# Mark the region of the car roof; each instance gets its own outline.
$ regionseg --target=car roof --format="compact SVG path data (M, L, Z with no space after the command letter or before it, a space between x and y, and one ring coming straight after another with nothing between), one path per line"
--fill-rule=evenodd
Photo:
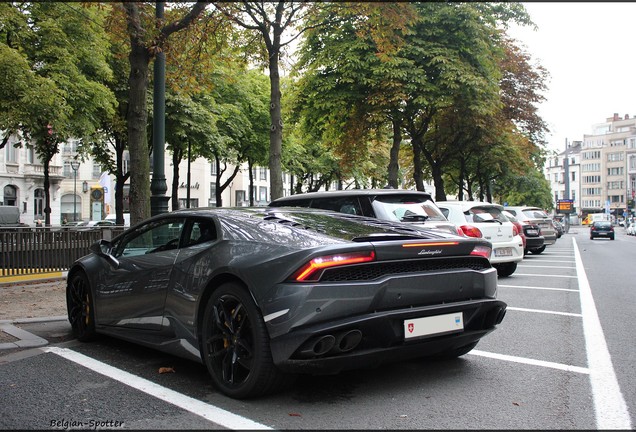
M274 203L298 199L328 198L329 197L358 196L366 196L399 195L427 196L426 197L432 200L431 194L427 192L401 189L349 189L345 190L336 190L326 191L310 192L291 195L274 200L268 205L272 206Z
M469 209L473 207L479 207L477 206L486 207L495 207L501 210L506 209L501 205L485 201L466 201L452 200L450 201L437 201L436 204L440 207L446 206L446 205L450 206L459 207L463 209Z

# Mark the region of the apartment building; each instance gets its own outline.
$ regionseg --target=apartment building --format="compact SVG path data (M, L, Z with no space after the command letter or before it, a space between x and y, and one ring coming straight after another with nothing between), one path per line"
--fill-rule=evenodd
M634 214L634 197L636 189L636 117L627 114L622 117L616 113L604 122L593 125L591 134L586 134L580 142L576 141L562 153L548 160L544 172L551 185L556 200L564 198L565 170L564 159L568 157L570 182L570 198L574 199L578 217L582 218L591 213L605 212L618 219L622 218L628 212Z

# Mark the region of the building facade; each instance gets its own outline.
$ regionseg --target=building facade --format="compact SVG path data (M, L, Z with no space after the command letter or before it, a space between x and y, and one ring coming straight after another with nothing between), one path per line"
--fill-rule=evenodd
M564 159L568 157L570 182L570 198L574 198L578 218L584 218L587 214L603 212L611 215L613 219L621 219L628 215L634 215L634 197L636 189L636 117L625 115L621 117L616 113L604 122L593 125L591 134L586 134L580 142L576 141L562 153L548 160L544 172L551 185L556 200L564 198L565 170Z
M53 157L49 165L51 226L73 221L100 220L115 212L115 178L104 171L100 164L91 159L79 160L77 150L80 141L70 140L60 146L60 152ZM21 222L34 226L44 219L44 167L31 146L14 147L19 138L12 136L0 154L0 205L19 206L21 213ZM189 163L186 159L179 164L179 180L177 185L179 208L186 208L189 194L190 207L217 207L216 188L217 180L216 165L203 158L198 158ZM245 165L240 167L238 174L221 194L222 206L249 206L249 170ZM253 176L254 206L266 206L271 199L269 184L269 168L255 167L252 171ZM168 188L167 195L171 195L174 172L170 153L166 152L165 175ZM283 174L283 195L288 195L292 190L291 175ZM128 200L129 184L124 185L124 212L128 212L130 205ZM219 180L224 183L229 173L233 172L234 166L229 166ZM129 170L130 156L125 152L123 160L125 170ZM190 182L187 181L188 167L190 171ZM170 201L168 209L173 209Z
M554 199L555 207L558 200L562 200L569 199L573 201L574 213L570 215L570 224L579 224L581 203L580 198L580 167L581 141L574 141L566 144L566 149L562 153L551 156L546 160L546 165L544 171L546 178L550 183Z

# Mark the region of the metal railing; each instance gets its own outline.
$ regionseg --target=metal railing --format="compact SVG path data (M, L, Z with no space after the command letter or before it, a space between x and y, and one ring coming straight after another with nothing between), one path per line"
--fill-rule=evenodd
M90 227L68 228L62 226L58 227L0 228L0 281L3 276L14 276L63 271L68 270L75 260L89 253L89 246L103 238L109 240L124 231L124 227Z

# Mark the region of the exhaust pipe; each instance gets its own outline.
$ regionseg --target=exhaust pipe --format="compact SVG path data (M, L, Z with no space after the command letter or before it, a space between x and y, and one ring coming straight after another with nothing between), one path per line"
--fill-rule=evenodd
M350 351L354 349L361 342L362 338L362 334L360 330L355 329L345 332L339 334L335 340L333 351L338 353L342 353Z
M333 335L324 335L317 338L307 341L299 351L299 355L305 358L310 358L320 356L325 354L331 350L334 346L336 339Z

